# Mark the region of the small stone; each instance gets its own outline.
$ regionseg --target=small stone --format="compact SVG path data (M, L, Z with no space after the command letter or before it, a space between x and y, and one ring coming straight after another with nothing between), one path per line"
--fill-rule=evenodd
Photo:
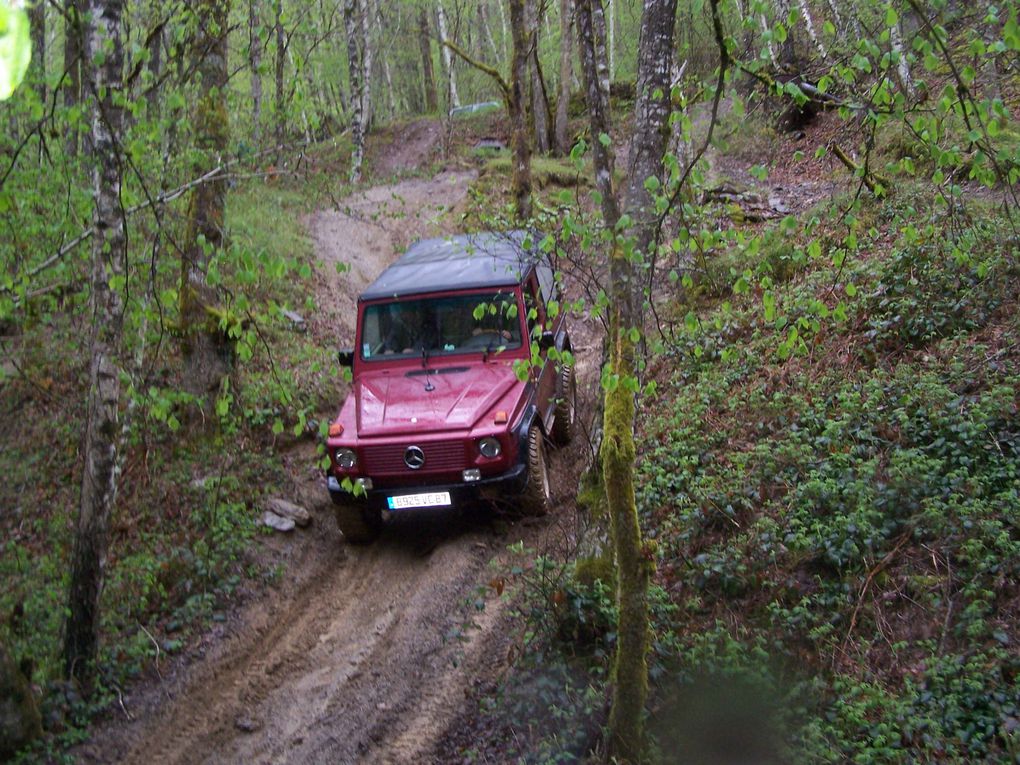
M300 332L306 331L307 327L305 320L301 315L293 311L286 309L281 309L281 314L290 321L294 329Z
M261 523L266 526L280 532L291 532L295 527L295 523L292 519L282 517L271 511L266 510L261 517Z
M311 515L305 508L280 498L271 498L265 501L264 508L269 512L271 512L281 517L292 520L297 526L306 527L311 521Z
M789 212L789 207L778 197L770 197L768 201L770 208L776 212L784 214Z
M244 733L253 733L261 729L262 726L260 722L245 715L241 715L236 718L234 722L235 728Z

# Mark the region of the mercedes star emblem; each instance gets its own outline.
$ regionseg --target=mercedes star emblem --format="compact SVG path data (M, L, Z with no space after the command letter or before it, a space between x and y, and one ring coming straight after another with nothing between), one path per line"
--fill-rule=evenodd
M417 446L409 446L404 453L404 462L411 470L417 470L423 467L425 463L425 456L423 450Z

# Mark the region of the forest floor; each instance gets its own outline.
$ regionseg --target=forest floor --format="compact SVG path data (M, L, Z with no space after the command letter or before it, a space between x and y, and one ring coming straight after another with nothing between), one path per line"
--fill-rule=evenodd
M436 762L432 751L454 718L471 713L472 689L504 673L513 654L514 631L509 624L509 599L486 585L511 565L507 546L519 542L538 551L570 544L574 523L574 489L585 461L583 438L552 457L555 511L545 518L512 524L487 508L400 517L369 547L346 546L336 528L312 445L299 442L285 460L293 469L295 498L312 510L313 526L290 536L267 537L265 556L285 571L279 586L249 595L247 603L214 628L183 658L166 663L158 682L144 683L124 698L121 715L96 728L90 741L75 752L83 762L188 763ZM384 185L369 185L306 219L319 262L319 312L309 322L310 333L332 348L353 342L356 296L412 241L453 231L475 170L458 166ZM385 174L416 172L443 138L438 122L418 121L384 135L368 155ZM590 396L597 369L597 338L593 328L577 322L572 329L582 396ZM583 401L579 411L593 411L589 401ZM339 274L339 262L350 268Z

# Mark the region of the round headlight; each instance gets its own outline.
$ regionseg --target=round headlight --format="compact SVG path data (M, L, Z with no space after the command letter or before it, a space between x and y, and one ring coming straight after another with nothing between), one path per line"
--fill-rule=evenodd
M356 454L352 449L340 448L342 449L337 449L334 455L336 464L341 468L345 470L352 470L357 464L357 459Z
M501 453L501 445L497 438L487 437L479 440L479 450L482 456L488 458L493 458L498 457Z

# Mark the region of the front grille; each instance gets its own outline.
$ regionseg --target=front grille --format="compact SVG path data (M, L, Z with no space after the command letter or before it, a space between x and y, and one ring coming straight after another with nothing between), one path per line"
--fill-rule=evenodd
M465 441L425 442L371 446L362 447L362 457L363 471L369 475L386 475L401 474L408 475L455 471L465 468L468 464ZM425 464L420 470L412 470L404 463L404 451L411 445L418 445L425 454Z

